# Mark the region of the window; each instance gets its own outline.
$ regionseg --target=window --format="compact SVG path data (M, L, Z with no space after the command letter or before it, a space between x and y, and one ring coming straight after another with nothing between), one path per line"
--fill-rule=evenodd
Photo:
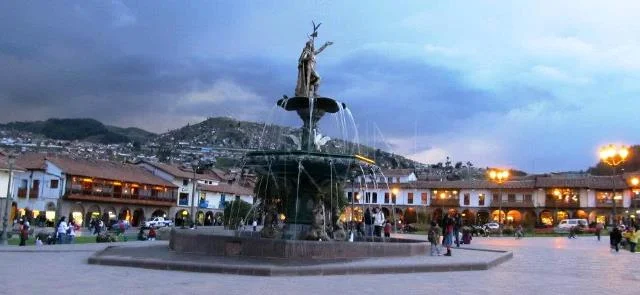
M428 194L426 192L422 192L424 193L421 193L421 203L423 204L427 204L427 202Z
M355 198L354 202L359 203L360 199L360 195L359 192L354 192L354 198Z
M524 197L524 202L531 203L532 201L532 195L530 194L525 194Z
M515 202L516 200L516 195L514 194L508 194L508 202Z
M463 201L465 202L462 204L466 205L470 205L470 194L464 194Z
M226 196L225 194L221 194L221 196L218 208L220 209L224 209L225 208L226 200Z
M187 206L189 201L188 202L189 194L187 193L180 193L179 196L179 205L186 206Z
M187 186L189 183L189 179L183 179L183 186Z
M372 195L372 203L376 204L378 203L377 196L377 192L373 192Z
M492 202L497 203L498 203L502 200L500 200L500 195L498 194L493 194L492 197Z
M388 181L386 182L390 183L393 183L393 177L388 177Z
M348 203L351 203L353 198L352 196L352 192L347 192L347 199Z
M397 200L396 196L397 198L396 194L391 194L392 198L392 203L395 204L396 204L396 198Z
M411 192L407 194L407 200L408 204L413 204L414 202L414 197L413 192L412 194Z
M384 203L388 204L390 199L389 198L389 193L385 193L384 198Z
M57 189L59 185L59 180L55 179L52 179L50 182L50 188L53 189Z
M479 194L478 199L479 197L479 206L484 206L485 204L485 195L483 194Z
M366 192L365 195L365 203L371 203L371 194L370 192Z
M28 185L28 180L26 179L22 179L20 185L20 187L18 188L22 189L26 189Z

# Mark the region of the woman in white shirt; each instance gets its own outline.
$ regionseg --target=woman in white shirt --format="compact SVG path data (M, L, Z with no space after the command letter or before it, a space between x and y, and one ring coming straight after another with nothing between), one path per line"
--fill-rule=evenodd
M66 240L67 233L68 227L67 223L65 220L65 216L61 217L58 223L57 230L57 234L58 244L64 244Z
M75 222L74 220L71 220L68 229L68 238L67 243L73 243L76 235L75 228L76 227Z
M374 208L374 213L372 216L374 220L373 219L374 227L374 236L379 237L381 236L383 225L384 227L385 222L385 218L383 212L379 209L381 208Z

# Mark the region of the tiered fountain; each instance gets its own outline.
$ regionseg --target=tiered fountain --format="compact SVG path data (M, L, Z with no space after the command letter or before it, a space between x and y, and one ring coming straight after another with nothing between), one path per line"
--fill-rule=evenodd
M398 239L386 239L384 244L389 246L372 247L370 242L383 242L381 238L369 238L367 243L348 234L343 223L339 217L347 202L343 190L343 184L355 175L373 174L379 170L370 159L354 154L331 154L323 151L323 146L329 139L319 134L318 123L326 113L338 113L344 115L346 108L345 104L334 99L318 95L320 77L315 70L315 57L333 42L327 42L316 51L314 43L319 25L315 26L299 58L297 84L294 97L285 97L277 101L277 105L287 111L295 111L303 122L301 136L294 140L298 146L297 150L290 151L276 150L264 150L246 153L245 166L253 169L259 174L255 192L265 213L264 225L259 238L240 235L232 237L211 237L214 241L194 240L185 236L191 234L177 231L172 235L171 248L177 251L200 252L217 255L259 256L263 257L334 258L344 255L351 257L394 256L413 255L426 252L426 243L397 243L411 241ZM355 243L344 243L348 240Z

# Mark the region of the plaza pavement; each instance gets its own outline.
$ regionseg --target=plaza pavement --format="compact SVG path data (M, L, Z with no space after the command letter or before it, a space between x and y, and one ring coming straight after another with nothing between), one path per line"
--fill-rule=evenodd
M104 248L105 244L59 245L39 248L31 247L18 247L0 248L0 294L174 294L178 292L182 294L210 293L235 294L432 294L543 294L640 294L640 254L633 254L626 251L615 253L609 252L608 237L599 242L593 237L580 237L575 240L559 237L555 238L527 238L520 240L509 238L474 238L472 245L500 249L508 249L514 252L514 258L487 271L368 275L289 277L261 277L139 269L135 268L88 265L87 260L94 252ZM127 242L127 246L146 245L153 242Z

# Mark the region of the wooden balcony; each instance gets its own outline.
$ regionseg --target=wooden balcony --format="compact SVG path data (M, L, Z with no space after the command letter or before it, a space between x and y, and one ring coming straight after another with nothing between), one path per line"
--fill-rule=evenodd
M596 201L596 208L613 208L613 202L600 202ZM616 200L615 205L617 208L621 208L623 205L623 204L622 200Z
M501 206L501 207L518 208L533 208L534 206L533 201L526 201L522 200L520 201L502 201L502 205L499 201L492 201L491 206L492 207L497 208Z
M27 192L27 188L19 188L17 192L17 194L18 198L26 198Z
M167 199L163 198L145 197L139 197L133 198L133 196L128 197L120 195L108 196L92 195L88 195L80 193L68 193L64 198L68 200L81 201L89 201L107 203L117 203L122 204L143 205L150 206L169 207L174 206L176 202L176 198Z
M460 206L460 201L457 199L431 199L431 204L429 204L433 207L456 207Z
M29 193L29 198L31 199L35 199L39 197L39 191L37 190L31 190Z
M545 203L545 207L550 208L577 208L581 207L579 201L575 201L567 202L561 200L559 201L547 199Z

